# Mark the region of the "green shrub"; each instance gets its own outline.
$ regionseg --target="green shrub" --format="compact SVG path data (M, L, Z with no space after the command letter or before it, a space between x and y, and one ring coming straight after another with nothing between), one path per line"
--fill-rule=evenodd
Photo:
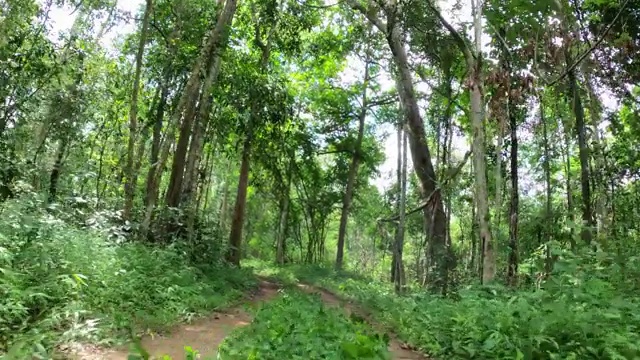
M172 324L215 309L239 297L247 287L256 286L255 278L250 272L226 268L219 263L202 266L190 265L188 256L174 247L156 248L134 243L116 244L104 234L93 230L75 228L56 218L35 204L24 200L4 203L0 218L0 352L43 351L52 349L57 344L72 340L109 343L127 339L133 331L161 331Z
M630 294L630 283L618 275L618 267L604 253L580 256L564 254L558 259L555 273L543 284L543 289L513 291L500 286L470 287L459 291L454 298L444 298L428 294L422 291L400 297L396 296L390 286L360 279L344 279L336 275L314 278L304 274L300 276L289 274L285 268L280 272L293 277L305 278L361 303L380 323L388 325L405 341L436 358L449 359L640 359L640 302Z
M324 307L319 296L293 292L284 294L257 310L253 322L248 326L237 329L220 345L220 359L314 359L389 359L387 350L388 338L371 332L366 324L346 318L342 310Z

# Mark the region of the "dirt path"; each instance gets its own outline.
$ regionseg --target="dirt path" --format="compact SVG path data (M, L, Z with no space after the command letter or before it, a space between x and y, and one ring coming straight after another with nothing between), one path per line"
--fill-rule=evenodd
M162 359L162 355L169 355L174 360L184 359L184 346L188 345L199 352L202 358L215 358L219 346L222 342L236 327L248 325L251 321L250 315L245 310L243 305L224 311L215 313L207 317L199 319L190 324L183 324L170 331L168 336L145 336L141 341L143 348L149 352L154 359ZM75 355L71 356L73 360L127 360L129 352L127 348L109 350L99 349L92 347L83 347L79 349L74 349ZM261 281L258 290L249 296L248 305L255 306L272 299L278 294L279 285L266 281Z
M236 327L248 325L251 321L251 317L241 306L233 308L227 311L214 314L208 317L197 320L190 324L185 324L178 326L167 336L144 337L141 341L143 348L150 352L153 358L161 359L163 355L169 355L174 360L184 359L183 346L188 345L198 351L202 358L215 358L218 347L222 342ZM105 350L87 346L70 349L74 354L70 359L77 360L127 360L128 354L128 348L109 350ZM300 284L297 288L308 293L320 293L324 303L330 306L343 308L347 315L354 313L361 315L358 310L327 291L306 285ZM248 304L254 306L272 299L277 295L280 286L272 282L262 280L258 289L249 299ZM396 339L392 338L389 349L393 359L402 360L412 359L419 360L427 360L424 356L405 347Z

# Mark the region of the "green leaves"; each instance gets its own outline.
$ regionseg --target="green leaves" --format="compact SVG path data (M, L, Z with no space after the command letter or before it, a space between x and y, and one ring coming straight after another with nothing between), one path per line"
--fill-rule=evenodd
M298 359L388 359L387 344L381 337L373 334L365 324L351 322L340 309L325 307L317 295L312 296L293 291L285 293L278 298L267 303L257 310L254 320L250 325L238 329L227 338L220 347L220 359L226 360L255 358L264 360L285 358Z

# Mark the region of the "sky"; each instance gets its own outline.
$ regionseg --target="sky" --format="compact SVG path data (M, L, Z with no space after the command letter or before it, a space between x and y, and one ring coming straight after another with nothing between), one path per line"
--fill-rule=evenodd
M381 191L393 183L397 160L397 138L395 131L391 125L386 125L379 128L379 133L388 135L383 142L383 146L386 159L383 164L379 167L380 175L372 179L372 183ZM467 22L471 21L471 11L470 2L463 0L460 9L454 10L455 0L445 0L439 2L443 17L455 26L462 21ZM70 28L75 17L71 8L65 7L53 7L50 13L51 39L57 39L57 34ZM113 43L120 36L135 31L136 23L131 21L127 23L123 22L109 30L102 39L102 45L109 49L113 47ZM348 61L349 65L343 73L342 80L347 83L355 81L362 77L363 63L355 58ZM143 0L117 0L117 6L119 10L135 13L143 3ZM454 157L463 155L469 148L468 141L464 137L454 136L453 145ZM605 109L615 109L617 105L615 98L606 92L601 96ZM382 91L395 87L394 82L388 77L381 80ZM521 178L523 185L535 186L526 169ZM417 87L418 91L429 94L429 88L421 82ZM411 170L412 163L411 157L408 155L408 166ZM486 35L483 42L484 48L489 43ZM426 101L422 101L421 108L425 109L427 105Z

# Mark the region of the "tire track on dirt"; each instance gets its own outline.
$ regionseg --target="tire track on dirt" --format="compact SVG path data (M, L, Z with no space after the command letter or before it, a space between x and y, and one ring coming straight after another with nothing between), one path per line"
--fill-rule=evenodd
M246 305L256 307L275 298L283 286L269 280L261 279L257 290L248 296L249 298L243 305L230 308L196 320L192 323L179 325L165 335L153 336L144 336L141 340L142 347L149 352L153 359L162 359L163 355L168 355L174 360L184 359L184 346L187 345L199 352L201 358L215 358L219 346L234 329L251 324L252 317L245 309ZM374 322L356 306L325 289L304 284L299 284L295 287L306 294L319 293L324 304L330 307L339 307L344 311L346 316L355 314L363 318L374 330L383 331L383 329ZM88 345L77 345L69 348L67 353L71 353L70 359L77 360L127 360L129 353L128 348L112 349L103 349ZM404 346L392 333L389 350L393 359L402 360L429 360L425 356Z

